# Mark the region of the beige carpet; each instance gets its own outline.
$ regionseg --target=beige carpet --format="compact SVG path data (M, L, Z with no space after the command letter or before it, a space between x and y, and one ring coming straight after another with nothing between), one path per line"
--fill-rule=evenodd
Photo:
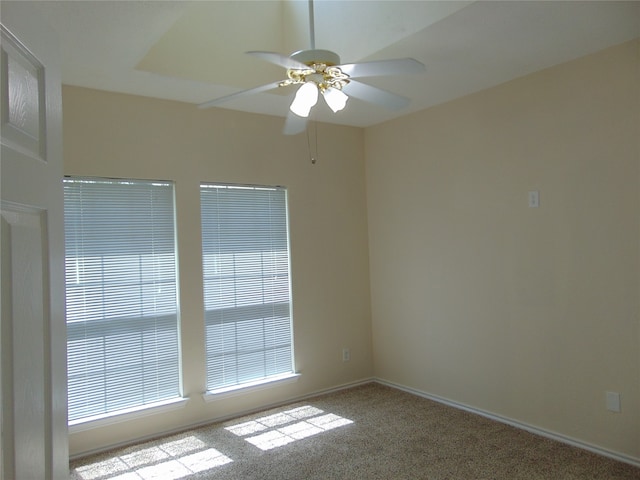
M361 386L164 438L73 462L71 478L75 480L123 480L218 479L223 480L284 479L419 479L442 480L448 479L607 480L640 479L640 469L572 447L413 395L377 384Z

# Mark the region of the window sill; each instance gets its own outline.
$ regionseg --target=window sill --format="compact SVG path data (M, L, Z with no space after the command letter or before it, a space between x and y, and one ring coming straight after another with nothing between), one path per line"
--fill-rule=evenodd
M300 376L299 372L275 376L253 382L249 382L238 385L208 391L202 394L203 399L207 403L257 391L264 389L283 385L296 382Z
M85 418L69 422L69 433L75 433L131 420L138 418L183 408L189 400L189 397L180 397L163 401L100 415Z

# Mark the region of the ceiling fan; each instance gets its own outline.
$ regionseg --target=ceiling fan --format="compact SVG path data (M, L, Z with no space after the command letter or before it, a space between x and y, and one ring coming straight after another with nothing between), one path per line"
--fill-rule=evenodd
M285 68L288 78L214 99L197 106L202 109L220 105L228 101L239 97L263 92L292 85L300 85L290 106L284 128L284 134L291 135L303 132L306 128L307 122L311 110L316 104L320 94L326 103L334 113L344 109L350 96L393 110L405 108L411 102L408 98L361 82L355 79L368 77L422 73L426 67L416 59L408 58L345 64L341 64L339 56L334 52L315 48L314 19L313 0L309 0L310 49L297 51L287 56L275 52L251 51L245 53Z

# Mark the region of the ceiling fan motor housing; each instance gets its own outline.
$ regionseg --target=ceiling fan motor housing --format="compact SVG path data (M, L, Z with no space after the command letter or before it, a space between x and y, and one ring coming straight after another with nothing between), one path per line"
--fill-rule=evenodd
M289 57L293 59L310 66L314 64L324 64L328 66L339 65L340 63L340 58L336 53L326 50L315 49L311 50L302 50L292 53Z

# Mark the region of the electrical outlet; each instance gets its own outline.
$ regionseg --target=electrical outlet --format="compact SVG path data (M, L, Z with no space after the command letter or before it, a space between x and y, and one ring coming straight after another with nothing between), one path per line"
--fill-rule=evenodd
M620 394L617 392L606 392L606 406L607 410L612 412L619 413L621 412L621 403Z
M350 361L350 349L348 348L343 348L342 355L343 362L347 362Z
M539 193L536 189L536 191L529 191L528 194L528 204L530 208L538 208L539 206Z

